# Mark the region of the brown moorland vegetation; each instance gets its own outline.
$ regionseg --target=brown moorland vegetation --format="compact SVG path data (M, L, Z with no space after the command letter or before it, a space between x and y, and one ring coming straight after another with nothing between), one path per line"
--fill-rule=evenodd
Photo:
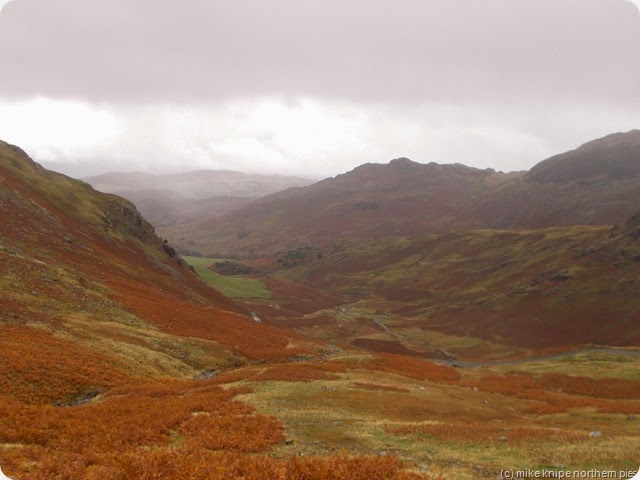
M425 380L435 382L453 382L460 379L460 374L451 366L440 365L423 360L399 355L382 353L384 354L378 354L368 363L364 367L368 369L394 373L419 380Z
M104 390L130 382L133 378L114 366L108 357L97 352L88 350L70 341L57 338L45 330L23 326L7 325L0 328L0 350L2 354L0 365L0 395L12 398L26 404L47 404L53 402L68 402L87 393Z
M172 478L190 480L196 479L275 478L289 479L304 478L380 478L425 478L402 473L402 465L394 458L345 457L278 460L244 454L268 451L270 447L284 442L282 427L275 419L254 413L247 405L233 400L234 396L244 391L237 389L224 390L212 382L204 380L190 383L165 383L161 385L133 386L111 389L99 402L74 407L30 406L1 398L0 403L0 443L15 445L2 451L3 468L18 478L26 480L54 479L121 478L160 479Z
M466 384L486 392L490 392L522 399L538 401L537 405L524 408L527 412L543 414L560 413L579 408L593 408L603 413L634 414L640 414L640 399L638 392L640 382L620 379L590 379L557 374L545 374L538 380L531 375L492 375L483 377L478 381Z
M482 353L469 348L482 342L494 351L518 350L566 349L585 344L631 346L639 343L637 324L640 305L636 292L640 285L637 260L640 256L640 244L632 224L617 228L579 226L547 229L503 231L489 230L461 232L387 240L344 240L320 249L322 255L296 267L264 273L272 285L278 280L297 287L274 290L274 297L269 303L281 307L268 309L270 323L287 325L299 333L317 338L346 342L370 350L443 358L434 347L442 347L457 357L472 359ZM324 317L333 313L335 322L317 323L311 319ZM439 340L448 337L450 344L433 343L434 332ZM315 296L314 291L322 292L322 297Z

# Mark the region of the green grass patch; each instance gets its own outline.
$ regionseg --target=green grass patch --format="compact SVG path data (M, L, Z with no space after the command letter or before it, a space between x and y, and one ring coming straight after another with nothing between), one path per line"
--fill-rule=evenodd
M216 263L225 261L225 259L217 258L204 257L186 256L181 256L184 260L195 268L198 267L206 268Z
M255 279L224 276L206 268L219 261L225 261L221 259L201 257L182 256L183 259L193 266L198 275L209 284L213 286L225 295L231 298L253 298L268 299L272 298L272 294L261 281Z

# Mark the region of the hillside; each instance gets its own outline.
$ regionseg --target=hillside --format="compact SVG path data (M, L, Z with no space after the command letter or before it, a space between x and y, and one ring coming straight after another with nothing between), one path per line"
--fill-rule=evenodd
M208 254L255 255L308 244L316 245L347 236L379 237L415 234L425 230L444 230L457 227L470 228L481 226L474 218L463 219L455 218L455 212L470 201L472 195L508 181L520 174L505 174L458 165L421 164L402 158L391 161L388 165L365 164L349 172L306 187L277 193L257 200L232 214L194 224L162 229L163 233L179 247Z
M95 310L97 315L105 314L109 318L115 314L108 309L127 312L131 322L141 322L175 335L189 335L219 342L249 357L258 355L248 343L256 330L245 309L204 284L175 253L172 248L155 235L153 227L138 213L132 204L116 196L98 193L85 183L42 169L17 148L2 143L2 234L3 298L9 303L2 308L15 318L46 317L51 324L64 323L64 313L69 309L82 317ZM289 341L279 333L274 333L276 350L287 345ZM42 304L53 304L44 314ZM24 293L25 284L29 285L31 291ZM106 305L106 313L99 309Z
M289 188L309 185L313 180L297 177L274 175L261 175L222 170L203 170L172 174L152 174L140 172L113 172L83 179L99 191L119 195L133 202L141 213L155 226L164 226L178 223L195 222L208 217L226 214L244 206L254 199Z
M601 177L619 179L640 177L640 162L638 158L640 147L640 130L635 130L624 134L619 133L586 143L577 149L569 152L552 157L536 165L527 175L527 179L534 182L562 183L577 180Z
M528 172L504 173L458 165L421 164L402 158L386 164L365 164L345 174L308 186L263 197L230 214L192 224L163 228L161 232L179 248L214 256L257 256L306 245L318 246L341 237L380 238L482 228L535 228L576 225L609 225L623 222L637 210L640 202L640 177L634 173L640 171L640 131L633 131L590 142L574 151L545 160Z
M21 479L52 478L113 478L117 472L99 468L121 455L133 462L135 449L148 444L162 444L170 440L167 433L188 419L193 411L205 409L228 409L227 430L234 434L234 423L250 422L245 426L262 440L249 448L254 452L281 441L278 422L251 414L251 409L231 401L237 392L225 392L215 385L190 384L207 372L221 371L260 361L283 360L316 349L309 343L271 327L256 324L245 309L204 284L165 242L155 235L153 227L125 199L94 191L88 184L42 169L17 147L0 142L0 348L3 357L0 366L0 458L3 469ZM178 402L179 395L193 395L190 401ZM198 435L184 431L185 439ZM199 449L192 445L191 453L196 455ZM81 433L91 424L90 433Z
M588 225L609 225L626 221L640 206L640 130L615 134L589 142L575 150L551 157L534 166L522 180L506 188L489 192L477 201L476 205L469 211L473 215L484 215L488 227L540 227L581 224ZM493 212L488 217L484 212Z
M288 327L308 336L346 342L367 350L434 358L447 358L443 351L456 358L478 359L509 354L524 355L545 348L573 348L586 345L634 346L640 344L640 300L636 294L639 287L640 239L637 214L625 225L617 228L576 226L528 230L483 230L388 239L354 239L338 241L323 247L296 249L265 260L249 262L262 270L262 278L273 293L277 308L252 305L274 324Z

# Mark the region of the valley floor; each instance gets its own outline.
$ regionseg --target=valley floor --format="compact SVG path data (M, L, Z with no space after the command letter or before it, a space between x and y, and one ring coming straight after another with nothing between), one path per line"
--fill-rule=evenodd
M322 273L333 280L334 288L321 290L315 271L327 265L303 262L292 269L272 269L269 274L227 276L229 283L250 277L270 291L270 298L243 298L246 305L269 323L291 329L326 346L322 357L301 357L295 363L247 366L219 376L218 381L230 386L252 390L238 397L261 413L282 421L287 441L272 450L276 457L353 454L402 459L414 473L442 479L499 478L500 471L599 470L629 471L637 468L640 455L640 352L637 348L588 345L540 348L512 345L472 336L465 337L419 326L391 310L404 302L369 294L382 289L368 288L366 297L353 301L358 289L368 282L394 281L393 267L385 267L376 278L366 269L348 274ZM423 259L396 259L406 277ZM601 234L602 228L586 232L589 241ZM264 268L264 259L244 263ZM311 282L293 280L303 273Z

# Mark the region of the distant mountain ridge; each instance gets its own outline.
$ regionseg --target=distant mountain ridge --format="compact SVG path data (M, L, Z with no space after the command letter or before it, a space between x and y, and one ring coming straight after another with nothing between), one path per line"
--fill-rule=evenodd
M315 184L266 196L226 215L196 223L162 229L163 233L181 248L208 254L235 256L256 256L305 245L321 245L341 237L385 237L482 228L508 228L564 226L577 224L606 225L624 222L640 208L640 131L636 130L590 142L572 151L542 161L528 172L505 173L460 165L420 164L403 157L386 164L364 164L347 173L323 180Z
M160 174L154 174L142 172L114 172L83 178L98 190L110 193L119 193L137 189L146 189L166 190L178 193L184 197L201 199L225 196L255 198L292 187L306 186L315 180L300 177L290 176L250 174L227 170L200 170L180 173Z
M281 190L312 184L314 180L291 176L249 174L226 170L202 170L189 172L168 174L153 174L142 172L112 172L83 179L99 191L120 195L133 202L145 217L155 226L162 226L188 222L194 222L213 215L220 215L231 212L246 205L252 200Z

